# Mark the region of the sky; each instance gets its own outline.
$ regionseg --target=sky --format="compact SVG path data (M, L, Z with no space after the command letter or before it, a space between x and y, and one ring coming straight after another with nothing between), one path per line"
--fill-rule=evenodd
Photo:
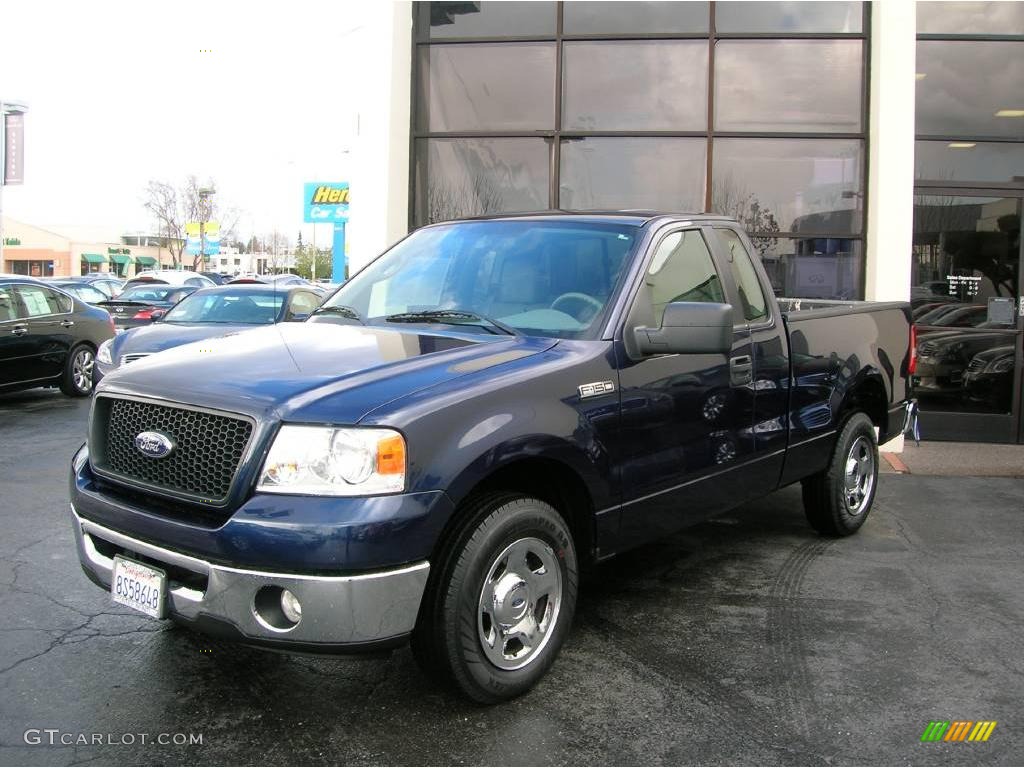
M25 184L3 189L3 212L10 217L33 224L102 228L114 234L155 229L141 202L145 186L151 178L181 184L189 174L216 183L218 202L240 209L240 235L278 229L294 240L301 227L308 241L313 225L302 225L302 181L346 181L346 149L355 125L354 109L345 97L346 81L354 75L346 66L346 51L361 44L359 2L236 3L232 2L72 2L5 2L0 12L0 98L26 102ZM316 236L328 242L331 233L322 225Z

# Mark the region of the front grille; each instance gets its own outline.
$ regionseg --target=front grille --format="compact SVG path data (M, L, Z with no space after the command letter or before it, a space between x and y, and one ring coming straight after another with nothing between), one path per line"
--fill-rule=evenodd
M986 365L986 361L982 358L975 356L970 362L968 366L967 370L974 373L980 372L984 369Z
M122 356L121 361L121 365L136 361L143 358L147 357L152 353L130 353Z
M96 402L90 449L93 468L99 475L133 486L140 486L164 492L169 495L218 506L226 502L240 464L253 432L253 424L247 418L132 399L99 397ZM144 431L156 431L167 435L174 444L173 451L161 458L149 458L135 448L135 437Z

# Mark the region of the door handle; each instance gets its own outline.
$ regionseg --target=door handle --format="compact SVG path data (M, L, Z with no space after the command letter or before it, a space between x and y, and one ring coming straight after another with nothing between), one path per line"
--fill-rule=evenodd
M73 320L66 319L62 321L61 321L60 325L65 328L67 328L71 327L75 324Z
M12 329L11 333L17 336L21 336L28 333L28 328L24 326L20 326Z
M748 384L752 381L752 358L748 355L743 355L730 358L730 379L732 386L744 386Z

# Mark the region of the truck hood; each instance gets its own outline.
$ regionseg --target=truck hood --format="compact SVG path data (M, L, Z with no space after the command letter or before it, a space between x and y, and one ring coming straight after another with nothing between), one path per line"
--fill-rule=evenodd
M102 380L96 394L130 394L249 414L258 418L329 423L356 423L369 411L404 395L486 368L537 354L554 346L556 340L526 337L493 336L327 323L286 323L207 339L175 347L120 368Z
M111 347L112 356L117 360L124 354L154 353L192 342L206 339L212 337L232 334L263 327L250 324L223 324L215 323L189 324L155 323L150 325L133 328L117 335Z

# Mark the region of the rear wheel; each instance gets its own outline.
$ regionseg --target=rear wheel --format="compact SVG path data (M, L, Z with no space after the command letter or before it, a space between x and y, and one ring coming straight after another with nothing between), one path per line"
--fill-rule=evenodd
M95 354L91 347L83 344L73 348L67 359L60 384L61 391L66 395L73 397L86 397L93 391L93 372L95 364Z
M840 432L829 464L825 471L803 480L803 499L806 516L812 527L821 534L831 536L846 536L855 533L863 524L872 507L876 489L879 465L878 448L872 421L865 413L855 413L847 419Z
M471 503L463 522L432 573L412 641L414 654L425 671L437 678L453 683L477 703L494 703L518 696L531 688L549 670L569 630L575 607L578 577L577 559L568 526L555 509L539 499L509 494L483 496Z

